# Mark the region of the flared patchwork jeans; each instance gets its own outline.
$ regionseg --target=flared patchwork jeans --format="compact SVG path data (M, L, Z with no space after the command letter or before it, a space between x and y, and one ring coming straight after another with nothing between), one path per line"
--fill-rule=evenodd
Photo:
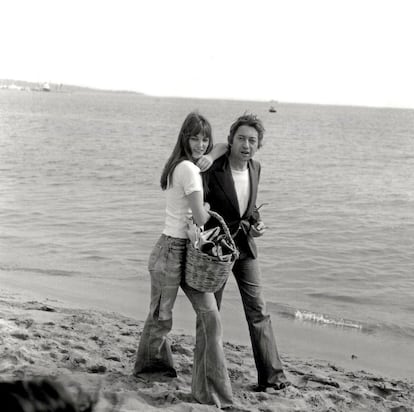
M168 335L172 328L172 311L180 285L189 299L196 313L196 343L194 353L192 380L192 393L195 399L201 403L208 404L213 404L220 408L232 405L232 389L227 369L223 350L221 321L216 301L214 294L200 292L190 287L184 283L185 258L186 250L186 239L173 238L162 234L154 247L149 259L148 267L151 277L151 292L150 311L146 320L139 344L134 369L134 374L159 372L168 376L176 376Z

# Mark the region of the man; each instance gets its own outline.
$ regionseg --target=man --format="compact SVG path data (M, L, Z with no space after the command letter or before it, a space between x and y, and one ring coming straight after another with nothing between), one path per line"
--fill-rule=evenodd
M256 152L262 145L264 130L262 122L254 115L247 114L240 117L232 124L228 138L229 152L216 160L207 174L207 180L206 201L210 204L210 208L218 213L223 217L231 232L240 253L232 269L241 295L243 306L249 329L252 347L258 375L258 385L257 390L264 391L268 388L281 389L289 385L284 373L281 361L279 357L270 317L266 311L260 279L260 270L257 258L257 250L254 238L264 234L265 228L256 206L256 199L261 167L259 163L253 159ZM217 304L220 309L223 291L224 287L216 293ZM212 227L218 223L211 218L205 228Z

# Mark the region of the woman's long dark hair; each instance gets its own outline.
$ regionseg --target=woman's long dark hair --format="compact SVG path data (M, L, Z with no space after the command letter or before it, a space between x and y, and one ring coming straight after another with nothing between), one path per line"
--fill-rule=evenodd
M206 154L210 152L213 146L213 142L211 125L205 117L196 112L192 112L188 114L181 127L176 144L170 156L165 165L161 176L160 183L162 190L165 190L173 184L172 179L172 175L175 168L181 161L186 160L193 161L189 141L190 137L199 135L200 133L209 139L208 148L207 146Z

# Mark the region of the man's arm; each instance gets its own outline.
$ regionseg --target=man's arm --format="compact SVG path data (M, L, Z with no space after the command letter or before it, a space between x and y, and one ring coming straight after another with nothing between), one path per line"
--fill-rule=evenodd
M257 207L255 205L250 221L251 225L250 230L252 237L258 237L262 236L265 232L267 227L265 225L261 218L260 211L260 210L263 206L267 204L268 203L263 203ZM260 178L261 167L259 163L257 164L258 172L258 180L259 182Z

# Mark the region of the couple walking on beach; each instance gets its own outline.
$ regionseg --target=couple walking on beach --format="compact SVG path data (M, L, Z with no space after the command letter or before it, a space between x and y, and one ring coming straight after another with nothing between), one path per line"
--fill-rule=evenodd
M135 376L155 372L172 377L177 376L167 335L171 331L173 307L180 287L188 297L196 313L196 341L192 377L192 395L200 403L213 404L220 408L229 407L232 403L232 389L226 365L223 348L221 319L219 313L224 287L214 294L197 291L185 283L184 278L188 223L190 216L198 226L203 226L207 229L214 226L210 219L209 208L222 216L228 226L240 253L232 269L239 289L250 334L253 353L258 374L258 386L254 389L263 391L270 387L280 390L288 385L278 353L270 317L266 311L254 238L263 235L265 228L255 203L260 175L260 164L253 159L255 153L263 145L264 125L255 115L246 114L238 118L231 126L227 144L213 144L211 125L200 113L192 112L184 120L175 146L163 170L161 177L161 188L166 191L166 213L164 229L151 253L148 266L151 277L151 292L150 309L139 343L134 371Z

